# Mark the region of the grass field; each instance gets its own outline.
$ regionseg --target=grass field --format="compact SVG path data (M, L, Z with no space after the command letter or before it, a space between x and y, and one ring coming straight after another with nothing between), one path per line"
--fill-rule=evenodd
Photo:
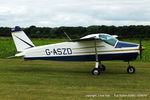
M107 66L107 70L99 76L95 76L91 75L91 70L93 69L95 62L82 62L84 63L76 62L62 62L40 61L24 61L21 59L0 59L0 100L101 100L99 99L108 100L114 100L118 99L123 100L150 100L150 63L134 62L130 63L136 67L136 74L127 74L126 69L128 64L124 62L103 62L103 64Z

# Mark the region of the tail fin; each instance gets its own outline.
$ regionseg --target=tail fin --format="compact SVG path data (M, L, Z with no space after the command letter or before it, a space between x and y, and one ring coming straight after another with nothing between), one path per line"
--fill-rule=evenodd
M21 52L25 50L26 49L30 48L35 47L33 43L32 42L23 31L19 26L15 26L17 27L11 29L11 33L16 47L18 52Z

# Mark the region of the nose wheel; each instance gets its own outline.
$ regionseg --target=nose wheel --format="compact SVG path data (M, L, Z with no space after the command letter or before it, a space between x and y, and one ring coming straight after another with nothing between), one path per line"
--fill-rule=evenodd
M129 68L128 66L127 71L130 75L131 74L135 73L135 68L133 66L132 67L128 61Z
M127 71L130 75L131 74L135 73L135 68L133 66L129 66L127 69Z

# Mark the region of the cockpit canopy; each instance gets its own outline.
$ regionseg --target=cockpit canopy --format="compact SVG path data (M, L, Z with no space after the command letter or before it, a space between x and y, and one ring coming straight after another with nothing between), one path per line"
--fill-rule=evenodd
M103 41L113 46L116 44L117 40L118 39L114 38L116 37L108 34L101 33L100 35L99 33L99 38Z
M104 33L100 33L98 34L94 34L88 35L84 37L80 38L81 39L90 39L91 38L100 39L104 42L110 45L115 46L115 45L117 41L116 37L119 37L115 35L111 35Z

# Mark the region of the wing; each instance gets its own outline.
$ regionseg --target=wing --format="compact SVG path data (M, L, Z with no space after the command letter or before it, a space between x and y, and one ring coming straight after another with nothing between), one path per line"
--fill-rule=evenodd
M86 36L85 36L79 39L73 40L73 42L86 41L91 41L98 40L102 40L99 36L99 34L91 34Z
M92 37L90 38L83 38L72 40L72 42L76 42L85 41L91 41L98 40L102 40L100 38Z

